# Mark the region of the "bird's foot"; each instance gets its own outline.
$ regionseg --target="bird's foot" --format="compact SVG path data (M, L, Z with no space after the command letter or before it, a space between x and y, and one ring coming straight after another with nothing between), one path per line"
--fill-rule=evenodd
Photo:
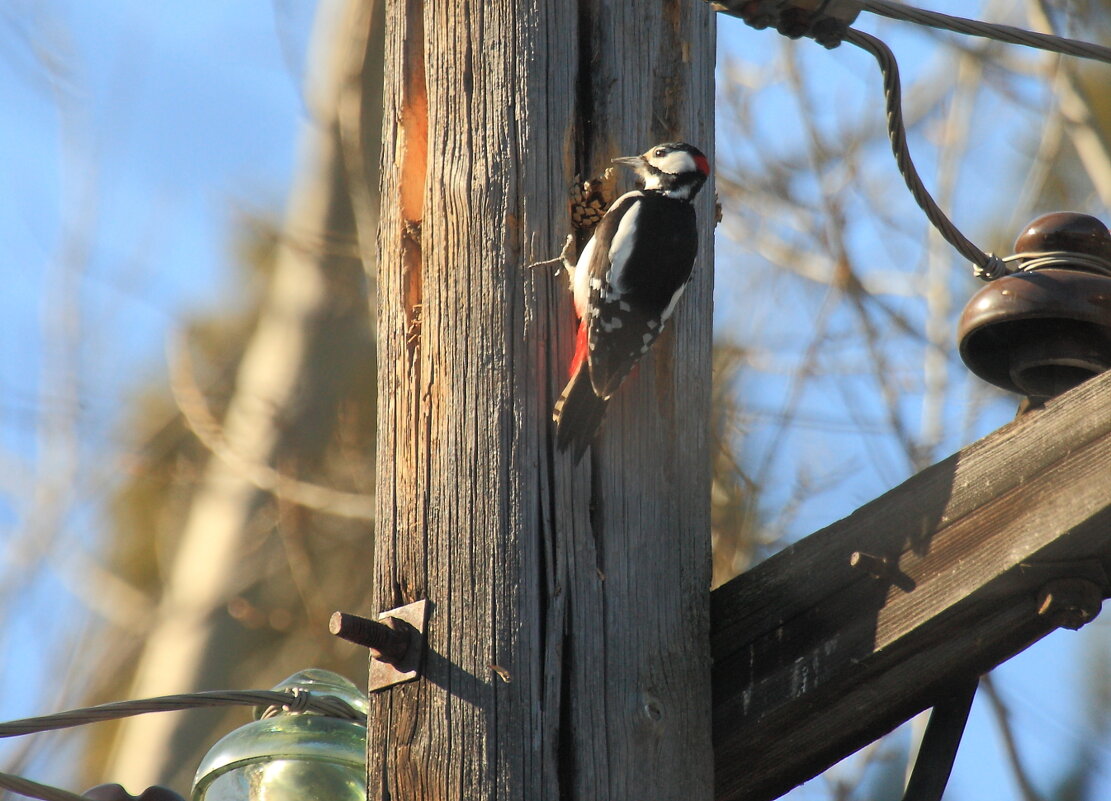
M573 257L575 239L573 234L568 234L558 257L542 261L535 262L528 265L529 269L548 267L555 267L557 276L560 269L566 269L570 277L574 275L575 264Z

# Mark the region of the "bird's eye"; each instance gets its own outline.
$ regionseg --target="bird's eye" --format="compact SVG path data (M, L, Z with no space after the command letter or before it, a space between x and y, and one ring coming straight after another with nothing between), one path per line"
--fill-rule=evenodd
M663 148L659 148L655 150L654 155L656 157L662 157L666 154L666 150Z

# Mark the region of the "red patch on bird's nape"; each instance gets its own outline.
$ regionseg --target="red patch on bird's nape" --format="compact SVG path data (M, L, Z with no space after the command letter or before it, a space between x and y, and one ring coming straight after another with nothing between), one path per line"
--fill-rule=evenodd
M574 354L570 364L569 376L574 377L582 364L586 359L588 351L588 336L586 320L584 317L580 323L576 338L576 345Z
M697 167L703 174L708 176L710 173L710 167L707 158L703 155L699 154L693 156L695 162Z

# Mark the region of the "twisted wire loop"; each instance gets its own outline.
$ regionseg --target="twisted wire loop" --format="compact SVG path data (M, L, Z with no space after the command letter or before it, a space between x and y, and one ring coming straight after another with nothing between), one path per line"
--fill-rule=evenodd
M259 714L259 719L267 719L283 713L302 713L308 710L308 705L311 699L311 694L300 687L291 687L281 693L290 695L283 703L269 705Z
M338 697L316 695L303 690L299 693L271 691L209 691L111 703L49 715L0 723L0 738L74 727L90 723L117 719L152 712L173 711L197 708L241 705L286 708L293 712L310 711L329 716L358 721L364 719L363 715Z
M1008 272L1027 272L1056 267L1081 270L1111 277L1111 260L1090 254L1067 251L1040 251L1017 253L1001 260L1007 264Z
M44 801L89 801L86 797L62 789L32 781L15 775L0 772L0 787L23 796L40 799Z
M975 275L988 282L1008 273L1006 266L1000 257L984 252L962 234L937 205L925 187L910 157L902 111L901 86L897 63L891 50L880 39L855 29L850 29L845 36L845 40L873 55L879 64L883 77L889 139L898 168L915 200L942 237L975 266Z
M991 254L985 254L986 262L982 264L973 263L973 272L974 276L986 282L990 282L1007 275L1009 271L1004 259L993 253Z
M1068 55L1111 63L1111 48L1095 44L1052 35L1039 33L1012 26L974 20L916 8L888 0L861 0L863 9L872 13L890 18L963 34L987 38L1009 44L1016 44Z

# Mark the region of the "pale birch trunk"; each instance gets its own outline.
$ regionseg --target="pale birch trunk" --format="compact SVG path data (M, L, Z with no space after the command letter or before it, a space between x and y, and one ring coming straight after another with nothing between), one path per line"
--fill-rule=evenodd
M317 66L311 70L307 103L313 116L304 135L273 275L236 377L234 393L223 422L222 437L233 461L211 456L190 508L155 617L141 653L129 698L227 687L229 666L217 651L226 648L235 655L234 641L217 640L228 625L226 602L254 579L244 568L244 550L253 517L266 497L244 465L273 466L293 437L309 438L316 425L326 432L335 410L328 400L339 365L332 363L337 328L363 316L358 286L362 281L349 180L339 119L351 109L352 85L358 87L366 59L372 5L364 0L338 0L322 3L313 50ZM187 759L180 732L188 718L163 714L128 718L122 725L104 774L135 792L176 774ZM375 230L374 219L359 226ZM367 214L368 203L354 202Z

